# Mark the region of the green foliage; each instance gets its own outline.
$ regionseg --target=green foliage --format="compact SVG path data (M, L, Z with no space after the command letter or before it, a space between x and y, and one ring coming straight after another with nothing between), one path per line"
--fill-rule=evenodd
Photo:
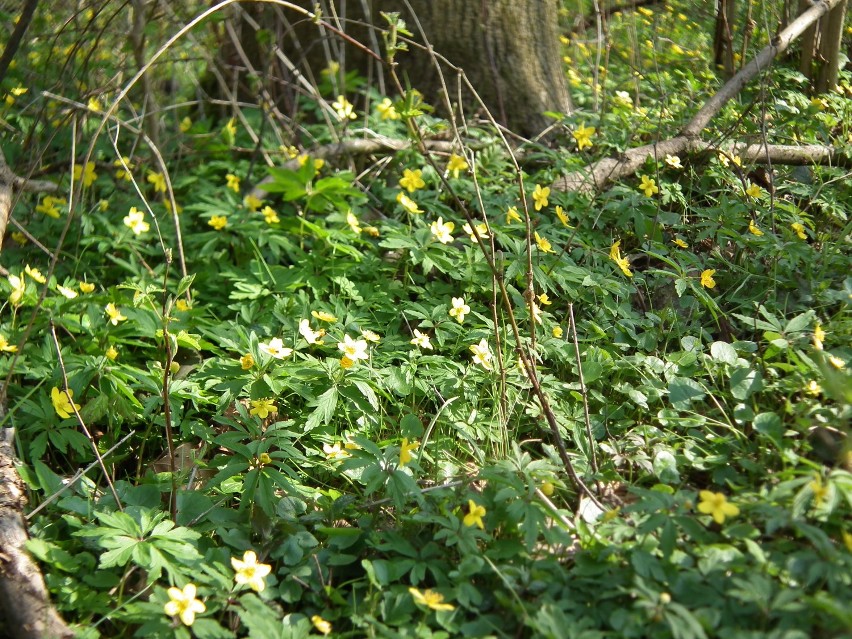
M422 155L417 138L453 130L414 89L393 103L357 75L330 65L287 128L270 117L271 104L222 117L180 105L193 96L197 45L177 43L152 72L154 80L175 79L174 109L163 114L158 161L145 145L113 130L95 135L113 94L80 109L109 76L132 69L130 51L83 44L90 20L113 39L124 33L105 15L77 13L62 32L58 16L38 16L32 41L4 80L3 148L11 167L25 166L30 151L63 194L18 197L13 217L28 232L3 246L0 366L23 476L34 507L29 545L60 611L84 637L308 637L331 625L335 636L452 637L842 637L851 632L852 480L848 426L852 402L848 254L850 190L845 168L776 166L772 189L758 187L757 169L727 151L647 163L637 175L594 197L541 190L560 174L674 133L719 83L704 57L710 31L683 2L612 16L610 66L601 75L593 42L575 33L564 45L577 114L555 114L559 152L532 146L519 173L493 130L469 126L455 153ZM764 118L743 117L744 103L723 111L706 138L849 145L852 99L848 74L838 91L813 99L797 72L778 66L746 100ZM354 135L349 126L412 145L384 159L317 159L295 147L331 144ZM65 48L78 84L73 106L44 92L61 80L55 60ZM406 23L390 14L383 34L389 57L405 55ZM552 417L574 469L600 502L584 494L567 470L547 420ZM190 623L165 611L186 601L204 603ZM141 127L133 93L113 114ZM341 97L372 101L350 121Z

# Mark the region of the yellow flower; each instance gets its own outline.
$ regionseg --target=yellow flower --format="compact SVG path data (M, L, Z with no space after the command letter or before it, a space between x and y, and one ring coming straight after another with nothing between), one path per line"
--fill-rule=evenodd
M736 517L740 512L738 507L728 502L724 494L705 490L699 492L700 500L698 507L699 512L712 515L713 519L719 524L724 523L726 517Z
M630 264L628 258L621 256L620 249L620 239L611 246L610 253L610 259L613 260L627 277L633 277L633 274L630 268Z
M548 198L550 194L550 188L536 184L535 188L532 194L534 202L534 207L537 212L548 205Z
M417 214L423 212L413 200L408 197L405 193L401 192L396 197L397 202L402 205L404 209L413 214Z
M153 185L154 191L157 192L165 193L167 190L165 178L163 174L158 172L149 172L146 179L149 183Z
M419 442L415 441L410 443L407 438L403 438L400 448L400 460L399 462L400 466L404 466L412 460L411 450L416 450L419 446Z
M228 224L228 220L227 216L221 215L213 215L208 221L208 225L218 231L224 229Z
M260 211L264 216L266 224L275 224L281 222L275 210L267 205Z
M314 615L311 617L311 621L317 631L324 635L329 635L332 631L332 624L318 615Z
M675 244L675 245L681 248L686 249L688 248L688 244L683 240L679 238L676 238L671 241Z
M578 150L581 150L585 147L592 147L591 136L595 133L596 129L593 127L585 127L583 122L572 134L577 143Z
M641 183L638 189L645 193L646 197L651 197L655 194L659 192L659 189L655 182L655 180L645 175L641 175Z
M97 98L92 97L88 101L88 109L94 112L98 112L102 111L102 106Z
M447 172L453 175L454 178L458 178L460 171L465 171L470 167L464 157L457 155L454 152L450 157L447 166Z
M513 206L507 210L506 221L508 225L515 221L521 222L522 218L518 212L517 207Z
M234 174L228 173L226 176L226 188L230 189L239 194L240 188L240 178Z
M367 351L368 345L365 339L357 340L350 337L348 334L344 334L344 341L338 343L338 349L344 353L344 356L354 362L361 360L368 360L369 356Z
M763 231L759 228L752 218L749 223L748 229L750 233L758 237L764 235Z
M359 234L362 232L362 228L360 227L358 219L351 210L347 212L346 219L347 223L350 228L354 233Z
M20 245L26 244L27 240L26 236L22 233L18 231L13 231L11 237L14 241Z
M545 238L539 235L537 231L534 234L536 244L541 251L546 253L550 253L554 252L552 248L551 243Z
M700 276L700 283L702 287L711 288L711 289L715 287L716 283L712 276L716 273L715 269L708 269L703 271Z
M543 293L539 295L538 294L538 299L541 304L544 305L551 305L552 303L547 293Z
M834 355L829 355L828 360L831 365L835 368L839 370L846 368L846 363L840 358Z
M25 273L31 277L35 281L41 284L45 284L46 279L42 273L38 269L32 268L27 264L25 267Z
M847 532L843 530L842 535L844 544L847 550L852 554L852 533Z
M414 338L410 340L410 344L412 344L420 348L425 349L432 350L433 348L431 344L429 335L422 333L417 329L414 329L413 334L414 334Z
M321 329L317 331L311 329L309 319L301 319L299 325L299 332L309 344L321 344L323 343L321 338L325 335L325 330Z
M311 311L311 315L315 318L325 322L332 323L339 320L333 315L327 312L323 311L315 311Z
M245 353L240 359L241 368L244 370L249 370L254 366L255 362L253 357L251 353Z
M468 507L468 511L463 520L464 526L477 526L481 529L484 529L483 517L486 513L486 509L482 506L476 504L473 500L469 500Z
M252 400L250 401L251 407L249 414L258 416L262 419L266 419L270 415L275 415L277 412L277 407L274 402L274 398L262 398L264 399Z
M179 124L179 128L180 132L185 133L191 129L192 125L192 121L190 117L186 116L181 120Z
M444 603L443 595L432 590L428 589L422 592L413 587L409 587L409 592L416 604L424 606L436 611L451 611L455 609L455 605Z
M362 335L367 341L377 343L381 340L380 336L376 333L370 330L366 329L362 329L361 332Z
M54 386L51 391L51 400L55 411L60 418L65 419L70 417L75 411L80 409L80 405L72 402L73 392L70 388L65 392Z
M562 207L557 205L555 208L556 215L562 224L567 227L569 226L568 221L568 216L564 211Z
M231 118L225 126L224 129L226 135L233 139L236 135L237 131L237 127L235 123L235 118Z
M470 313L470 307L465 302L464 297L452 297L452 307L449 311L449 315L457 320L459 324L463 323L466 314Z
M43 198L40 204L36 206L36 211L44 214L57 220L61 215L56 205L61 205L65 203L65 199L57 198L48 195Z
M113 162L113 166L118 168L115 173L115 177L120 180L131 181L131 169L135 168L131 162L129 157L124 156L120 159L118 159Z
M805 387L804 391L808 394L813 396L817 396L822 392L822 388L816 380L810 380Z
M191 308L188 302L184 299L178 299L175 303L175 307L177 311L182 312L189 310Z
M541 483L540 488L541 492L546 496L552 496L555 491L555 486L548 480L546 480Z
M476 242L476 237L474 234L474 230L481 240L488 239L489 237L487 224L483 223L477 224L472 228L468 222L463 225L463 230L469 237L472 242Z
M671 154L667 154L664 160L667 165L672 168L677 169L682 169L683 166L679 157Z
M238 585L248 584L251 589L259 593L263 591L265 587L265 583L264 578L271 573L271 566L267 564L258 563L256 553L253 551L249 550L245 552L242 560L231 557L231 563L236 573L235 580Z
M813 481L808 484L808 488L812 491L816 508L822 505L828 495L829 489L828 485L823 482L821 476L815 473Z
M749 197L756 198L760 197L762 191L761 187L750 182L745 192Z
M348 119L353 120L357 118L357 116L354 110L354 105L347 100L344 95L339 95L336 100L331 104L338 118L341 121Z
M816 350L823 350L823 342L826 336L825 332L819 323L814 327L813 342L814 346Z
M491 370L492 366L491 361L493 357L488 346L487 340L484 338L477 344L469 346L469 350L473 353L473 362L482 366L487 370Z
M339 362L340 366L344 369L348 369L352 367L355 363L355 361L349 358L344 355Z
M553 327L552 333L553 337L559 339L563 338L563 329L559 326L558 325Z
M262 341L259 345L259 350L268 354L274 358L279 359L283 359L291 355L293 351L293 349L283 346L283 341L279 338L273 338L267 343Z
M382 120L397 120L401 117L395 108L394 104L389 98L385 97L382 101L375 106Z
M432 235L434 236L443 244L451 243L454 239L451 234L454 229L454 223L451 221L444 223L443 218L439 217L437 221L433 221L430 227Z
M139 235L150 230L150 225L145 220L145 215L143 211L139 211L136 207L131 207L131 208L127 216L123 218L124 225L131 229L131 230L135 235Z
M248 194L243 198L243 203L250 212L256 212L260 207L263 203L263 201L252 194Z
M805 240L808 238L805 232L804 226L800 223L796 222L791 224L792 229L800 239Z
M90 293L94 291L95 287L96 286L92 283L85 282L81 282L79 286L82 293Z
M624 108L632 109L634 105L633 101L630 95L627 91L616 91L613 101L617 106Z
M111 344L105 352L104 351L104 356L111 361L113 361L117 358L119 354L117 349Z
M380 236L380 232L378 228L374 226L365 226L367 227L363 227L363 231L372 237L376 237L376 238Z
M95 164L92 162L87 162L85 166L75 165L73 171L73 177L75 181L82 179L83 187L89 187L96 180L97 176L95 169Z
M0 352L17 352L18 348L17 345L10 344L6 336L0 333Z
M403 176L399 181L399 186L406 189L410 194L417 190L424 187L425 183L421 176L423 172L419 169L415 170L405 169L403 172Z
M105 306L105 311L109 319L113 326L119 325L118 323L127 319L127 317L123 316L119 310L116 307L114 303L110 302Z
M206 608L205 604L196 598L196 586L189 582L182 590L175 587L168 588L169 601L164 605L164 610L167 615L174 616L178 616L183 624L190 627L194 622L196 614L205 612Z

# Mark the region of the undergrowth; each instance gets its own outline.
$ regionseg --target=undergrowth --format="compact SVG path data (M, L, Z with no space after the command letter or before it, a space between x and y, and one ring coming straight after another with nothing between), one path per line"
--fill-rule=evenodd
M79 34L116 31L113 14L79 12L59 30L59 17L41 17L34 37L4 82L3 146L9 161L59 183L59 193L20 196L2 259L5 270L0 366L23 477L32 497L29 550L40 562L56 606L82 637L305 637L311 634L407 637L840 637L852 630L851 460L847 444L850 394L849 178L845 168L776 166L771 184L730 152L662 159L596 197L548 190L553 178L640 143L673 134L720 84L705 57L708 26L675 7L613 16L609 36L615 44L602 74L593 42L573 34L563 42L577 112L553 120L558 149L527 146L518 170L499 133L468 122L463 143L434 152L419 144L453 128L412 91L394 102L354 75L331 66L291 127L279 127L266 105L244 105L223 117L190 101L199 45L182 39L153 72L177 78L180 93L163 113L159 160L140 135L145 125L132 99L110 109L119 86L108 83L131 59ZM781 65L713 122L721 150L726 140L852 144L852 89L848 75L833 93L813 98L799 74ZM397 154L320 160L309 151L339 138L375 136L413 142ZM553 418L574 470L592 493L581 491L566 469L547 419ZM276 160L267 170L257 150Z

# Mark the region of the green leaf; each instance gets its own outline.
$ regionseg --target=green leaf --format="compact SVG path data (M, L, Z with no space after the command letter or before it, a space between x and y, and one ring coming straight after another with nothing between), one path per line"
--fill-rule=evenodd
M333 416L338 400L338 390L336 386L332 386L319 396L311 405L315 406L315 409L308 418L305 425L306 430L311 430L322 424L327 424Z
M733 346L725 342L719 341L711 343L710 351L712 358L717 362L729 365L736 365L738 358L737 353Z
M763 388L762 376L758 371L748 368L738 368L731 373L730 380L731 393L734 398L742 401L750 397L753 393L758 392Z
M668 388L670 402L677 408L687 408L691 402L698 400L703 399L706 393L702 387L696 382L690 378L676 377L671 380Z

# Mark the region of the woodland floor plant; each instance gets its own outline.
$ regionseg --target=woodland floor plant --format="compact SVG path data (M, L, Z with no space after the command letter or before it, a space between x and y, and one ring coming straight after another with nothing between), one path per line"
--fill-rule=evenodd
M176 94L161 97L163 135L152 153L134 88L125 102L95 90L106 78L135 72L109 49L123 35L103 23L103 42L81 40L100 19L79 12L63 31L56 16L39 16L34 37L0 86L3 151L11 167L32 152L58 192L18 197L1 257L0 372L21 475L30 494L28 551L38 560L55 606L79 637L90 638L514 637L835 638L852 634L852 454L847 440L852 396L849 246L852 193L848 167L748 165L726 140L852 147L852 74L828 95L812 96L800 73L780 63L723 110L711 128L715 151L649 160L638 174L594 195L552 190L554 179L635 146L674 135L721 83L705 55L711 28L694 3L672 2L611 16L605 73L594 41L574 33L562 43L577 112L553 115L555 146L527 145L512 158L496 128L465 121L463 144L441 144L458 125L431 111L439 96L384 95L368 80L331 65L289 129L275 124L262 105L230 104L224 117L194 102L201 32L167 47L153 77L173 77ZM341 139L375 137L399 141L400 151L346 159L310 152ZM54 67L64 51L75 82ZM259 150L276 161L266 169Z

